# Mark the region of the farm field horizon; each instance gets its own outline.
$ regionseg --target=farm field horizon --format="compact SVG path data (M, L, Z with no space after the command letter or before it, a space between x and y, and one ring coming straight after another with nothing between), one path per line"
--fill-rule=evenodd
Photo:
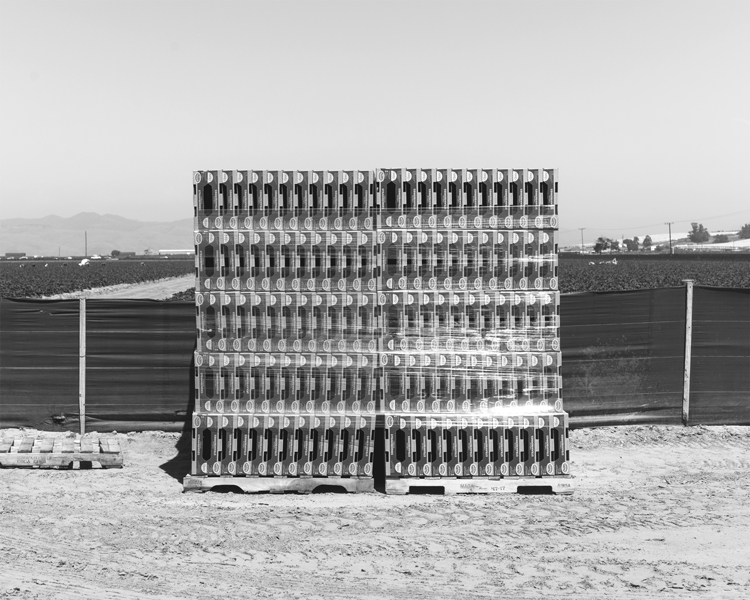
M693 279L696 285L717 287L750 288L750 261L720 260L700 261L675 258L622 260L614 264L610 261L618 255L591 256L591 261L582 258L560 258L558 271L559 289L561 293L622 291L682 286L685 279ZM83 268L73 261L38 260L6 261L0 263L0 298L39 298L104 287L126 284L139 284L188 275L194 272L194 259L151 260L95 261ZM189 287L173 299L192 300L194 293Z

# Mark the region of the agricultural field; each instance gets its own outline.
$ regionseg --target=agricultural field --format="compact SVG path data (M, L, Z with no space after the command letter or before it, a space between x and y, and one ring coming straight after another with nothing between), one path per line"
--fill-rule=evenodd
M0 263L0 297L11 298L35 298L95 288L124 284L135 284L188 275L194 272L194 260L153 259L142 261L91 261L88 265L80 266L76 260L22 261L9 261Z
M562 258L559 264L560 291L564 293L590 291L617 291L682 286L682 279L693 279L699 285L723 287L750 288L750 261L641 260L621 260L616 264L609 263L610 256L604 255L590 260ZM121 284L135 284L191 274L194 268L193 260L169 260L126 261L93 261L87 266L80 267L77 261L16 261L0 263L0 297L40 297ZM175 295L172 300L193 301L194 288Z
M621 260L616 264L608 263L611 257L604 255L590 260L578 259L559 259L559 281L560 291L564 293L591 291L618 291L683 286L682 279L693 279L697 285L738 288L750 288L750 261L733 261L657 260Z

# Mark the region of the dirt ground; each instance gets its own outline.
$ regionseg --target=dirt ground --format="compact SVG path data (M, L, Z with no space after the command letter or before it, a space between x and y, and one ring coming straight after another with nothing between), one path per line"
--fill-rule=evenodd
M146 299L161 300L170 298L173 294L184 291L195 286L195 275L187 275L180 277L168 278L147 283L133 284L123 284L68 293L45 297L45 299L76 299L80 298L113 299Z
M382 494L247 495L215 493L182 493L181 479L188 469L187 438L164 432L120 434L125 450L124 469L71 471L0 469L0 598L385 598L434 598L651 597L658 592L675 597L750 598L750 427L624 427L572 431L572 469L578 489L572 496L524 495L482 496L386 496Z

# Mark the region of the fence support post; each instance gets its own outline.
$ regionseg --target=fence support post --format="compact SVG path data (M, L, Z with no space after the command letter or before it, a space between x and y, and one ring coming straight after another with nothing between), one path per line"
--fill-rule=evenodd
M82 436L85 432L85 416L86 394L86 298L80 298L79 301L79 411L80 433Z
M684 373L683 392L682 415L682 422L684 426L689 426L689 420L690 382L691 358L692 332L692 322L693 290L694 280L687 279L682 281L686 284L686 306L685 329Z

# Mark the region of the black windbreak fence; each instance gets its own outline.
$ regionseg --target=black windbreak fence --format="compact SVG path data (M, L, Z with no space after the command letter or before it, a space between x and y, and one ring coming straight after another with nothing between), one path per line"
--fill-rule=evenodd
M566 294L561 297L561 333L564 405L574 427L632 424L678 424L682 422L686 312L685 287L624 292ZM193 407L195 320L194 303L140 300L86 300L86 429L93 431L182 430ZM79 301L0 299L0 427L32 427L42 429L79 429ZM690 381L690 425L750 425L750 289L693 287Z

